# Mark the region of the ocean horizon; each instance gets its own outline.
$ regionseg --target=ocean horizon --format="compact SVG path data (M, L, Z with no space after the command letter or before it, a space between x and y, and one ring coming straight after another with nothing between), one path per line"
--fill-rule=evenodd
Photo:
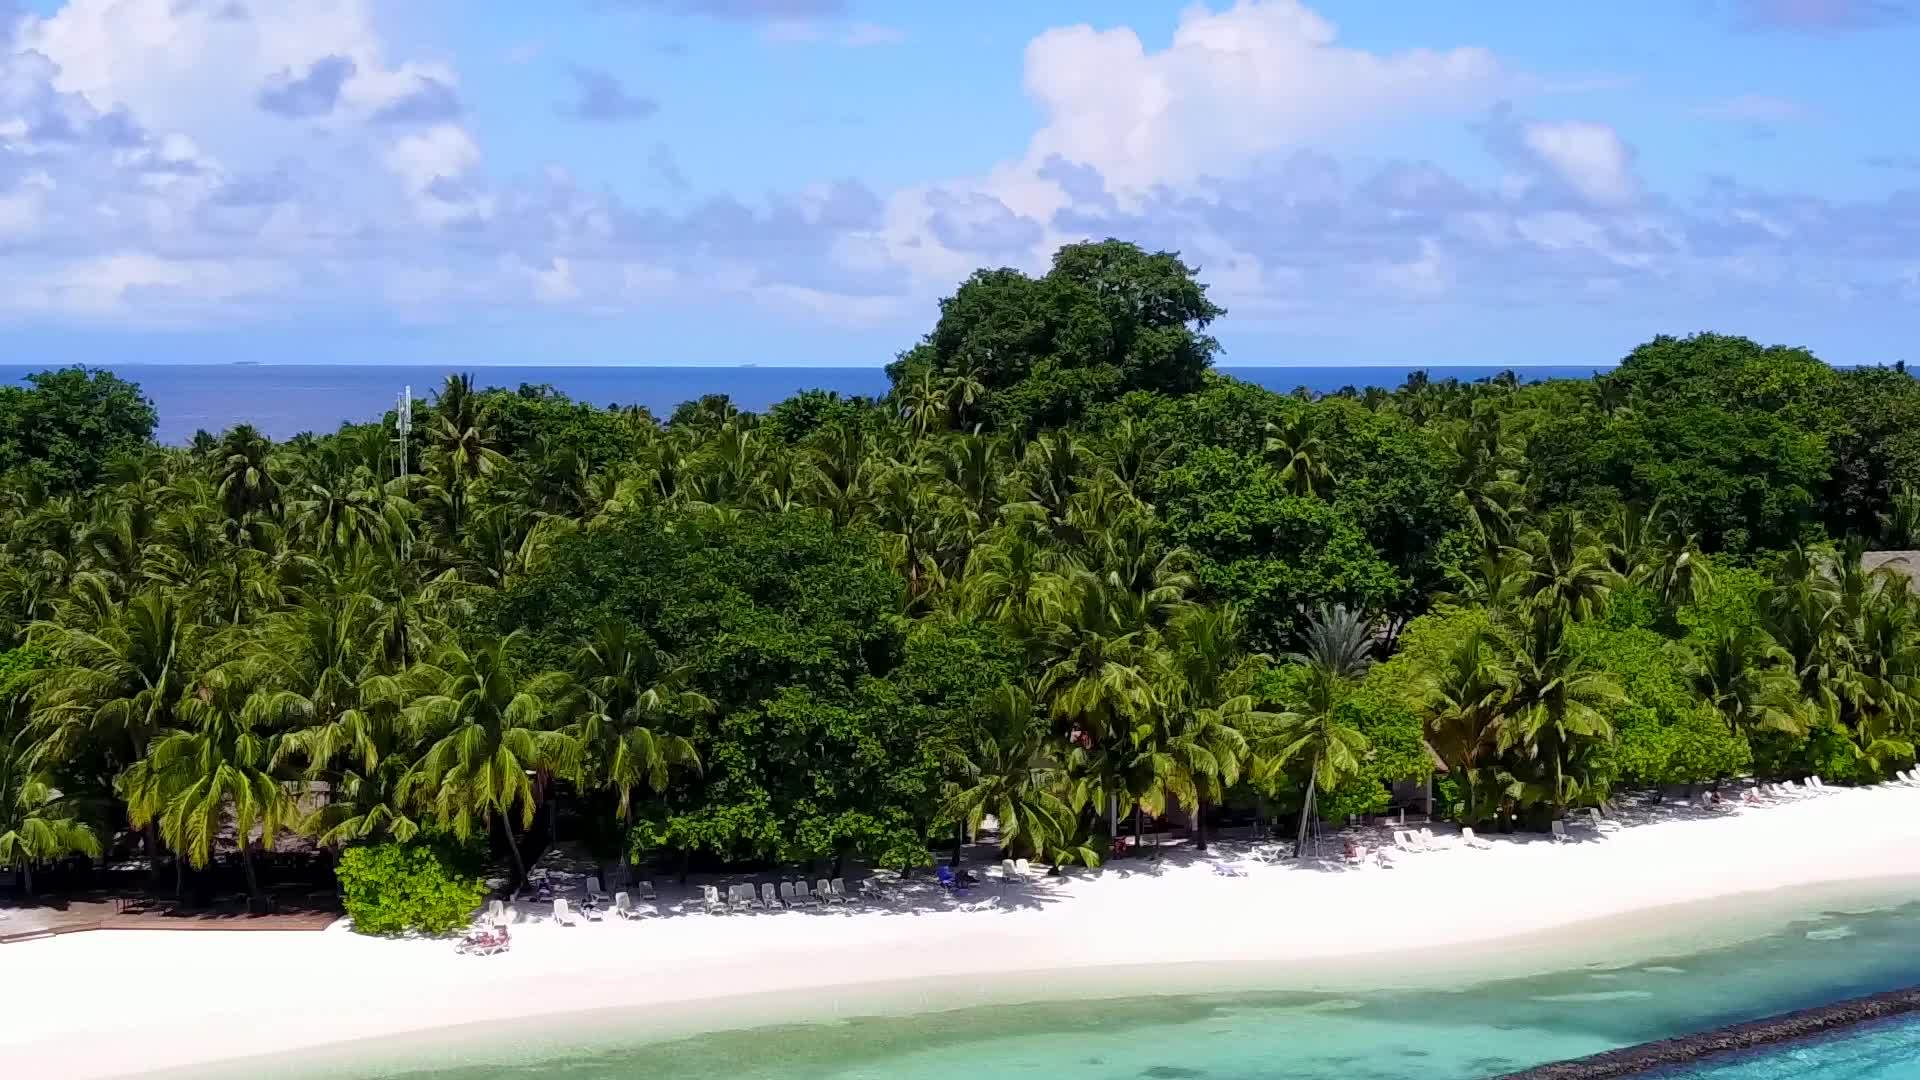
M214 364L94 364L140 386L159 414L153 438L164 444L183 445L200 429L216 434L238 423L251 423L277 441L305 432L327 433L342 424L378 420L408 387L416 398L430 399L449 373L469 372L480 386L513 389L521 385L548 385L576 400L599 406L642 406L663 420L681 403L709 394L726 394L742 409L758 412L801 391L817 389L848 395L879 396L889 388L882 366L744 365L322 365L233 362ZM1396 389L1414 371L1427 371L1438 379L1481 380L1512 370L1522 381L1589 377L1613 365L1381 365L1330 366L1254 365L1220 366L1217 371L1283 393L1301 388L1324 394L1349 387ZM17 383L31 373L62 365L0 365L0 382Z

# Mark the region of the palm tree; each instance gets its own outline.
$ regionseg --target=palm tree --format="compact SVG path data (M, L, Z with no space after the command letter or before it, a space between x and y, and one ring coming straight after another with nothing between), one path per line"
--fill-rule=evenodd
M1614 737L1606 711L1626 698L1615 678L1590 666L1589 662L1566 642L1567 621L1563 613L1549 613L1534 619L1522 632L1512 652L1511 700L1501 722L1499 737L1502 752L1518 750L1533 769L1547 802L1557 812L1571 801L1583 781L1581 774L1592 749Z
M565 733L550 729L548 695L564 683L565 676L551 673L524 680L518 678L509 652L521 636L518 631L505 637L479 640L470 648L449 644L434 664L421 666L414 674L429 691L407 707L409 724L429 742L407 783L408 790L461 840L473 835L476 818L485 829L497 815L520 882L527 871L509 819L517 814L523 830L532 826L536 797L532 778L537 770L577 776L579 763L578 743Z
M257 514L277 515L281 506L281 489L268 461L272 448L271 441L250 424L240 424L221 438L218 453L221 459L217 482L218 494L229 521L240 522Z
M129 769L122 781L133 826L140 829L157 820L162 839L197 869L206 865L227 817L231 817L251 896L257 901L261 895L251 856L253 829L260 827L262 843L271 851L282 827L297 817L297 801L273 770L277 750L275 733L261 728L245 706L248 695L244 682L230 669L214 669L183 699L178 710L182 728L157 739L146 758Z
M1920 491L1910 484L1902 483L1891 493L1888 511L1879 515L1882 530L1881 541L1888 548L1909 549L1920 542Z
M594 754L603 783L618 794L618 818L629 819L632 790L642 785L655 792L665 790L672 767L700 770L700 759L692 742L683 735L660 729L659 723L675 716L704 713L714 708L711 700L686 686L692 672L624 622L609 621L597 627L590 642L577 650L572 667L573 684L561 708L574 719L568 733L584 748Z
M1512 673L1501 654L1498 640L1489 632L1475 631L1459 642L1437 669L1429 673L1416 691L1428 744L1465 789L1466 803L1463 819L1470 824L1481 818L1478 780L1486 759L1497 749L1498 734L1512 685Z
M1255 746L1269 780L1288 764L1304 759L1309 765L1294 856L1303 854L1317 788L1331 792L1343 779L1359 774L1369 741L1341 718L1341 707L1357 681L1371 665L1375 634L1373 626L1361 615L1344 607L1322 607L1303 633L1301 651L1286 658L1304 667L1304 677L1296 698L1276 717L1273 730Z
M1242 645L1244 630L1239 613L1231 607L1195 606L1176 617L1171 627L1171 655L1167 670L1175 679L1162 696L1167 705L1161 712L1169 729L1165 742L1179 790L1192 796L1196 850L1206 850L1205 816L1208 802L1221 800L1226 789L1238 782L1249 757L1249 733L1261 731L1277 718L1259 709L1250 690L1254 676L1266 663L1266 657L1247 655Z
M1723 717L1731 730L1743 734L1755 729L1790 731L1799 729L1793 679L1787 674L1792 658L1760 628L1751 626L1722 627L1695 656L1689 675L1693 690Z
M1652 558L1644 564L1638 577L1653 590L1667 610L1671 612L1684 605L1701 603L1713 587L1711 570L1694 534L1677 532L1652 550Z
M1607 564L1603 553L1586 530L1578 511L1557 511L1549 516L1545 529L1529 538L1527 577L1523 587L1534 614L1562 612L1577 621L1601 614L1619 577Z
M944 750L950 780L935 820L954 823L964 832L977 832L986 815L996 818L1003 851L1031 852L1033 857L1096 864L1099 858L1082 844L1074 844L1077 808L1061 795L1062 777L1050 750L1049 728L1031 685L1007 684L995 691L983 716L965 729L957 742Z
M449 375L436 401L431 436L447 486L461 486L489 475L506 462L506 458L493 445L490 410L474 389L471 375Z
M1329 450L1323 439L1319 422L1312 410L1300 409L1278 423L1268 422L1265 428L1264 449L1270 460L1278 467L1282 483L1297 494L1308 496L1329 494L1333 484L1333 476L1329 462Z
M73 854L99 856L102 847L94 829L82 819L77 801L58 791L26 724L0 723L0 864L20 867L26 894L33 893L32 867L36 862L60 859Z
M53 664L38 688L33 722L45 752L69 760L85 747L101 753L105 773L100 779L103 790L110 778L143 757L151 740L172 725L176 706L190 679L188 655L200 631L168 590L147 589L128 602L118 618L96 630L40 624L33 637L47 649Z

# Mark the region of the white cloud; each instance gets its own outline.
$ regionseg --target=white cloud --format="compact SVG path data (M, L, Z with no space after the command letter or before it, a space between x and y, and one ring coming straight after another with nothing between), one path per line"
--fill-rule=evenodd
M261 261L172 260L141 252L121 252L91 257L43 269L5 291L0 303L16 313L101 316L132 316L138 322L161 325L214 311L228 302L267 295L291 286L295 276L285 267Z
M1026 88L1047 117L1027 151L1030 166L1054 156L1092 166L1115 188L1125 190L1238 172L1263 157L1361 125L1484 104L1502 87L1503 67L1487 49L1469 47L1384 54L1340 46L1335 26L1295 0L1242 0L1220 12L1198 4L1183 12L1170 46L1150 51L1131 28L1100 30L1084 25L1046 31L1026 51Z
M828 44L854 48L899 45L907 40L907 34L898 28L869 22L855 22L844 26L813 19L786 18L769 21L760 30L763 40L777 44Z
M1521 137L1525 145L1575 191L1595 203L1612 205L1630 202L1638 192L1638 183L1632 172L1632 152L1612 127L1600 123L1580 121L1530 123L1522 128Z

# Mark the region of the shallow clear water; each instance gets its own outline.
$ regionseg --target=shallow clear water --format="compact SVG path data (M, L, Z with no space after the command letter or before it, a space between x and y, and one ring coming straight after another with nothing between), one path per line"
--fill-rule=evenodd
M735 1080L909 1080L966 1075L1054 1080L1340 1078L1354 1080L1466 1080L1920 983L1920 905L1909 891L1895 907L1818 911L1737 945L1622 962L1597 962L1569 971L1476 982L1456 988L1355 992L1235 992L980 1006L914 1015L887 1015L719 1032L662 1041L641 1039L616 1020L560 1035L553 1023L531 1022L520 1031L472 1033L434 1049L374 1043L355 1049L353 1061L315 1071L251 1063L247 1075L322 1075L334 1078L408 1077L417 1080L519 1080L530 1077L596 1080L644 1075ZM1828 1048L1841 1071L1826 1073L1804 1064L1791 1067L1797 1078L1920 1076L1920 1067L1903 1073L1847 1072L1844 1062L1890 1052L1864 1035L1862 1042ZM1701 1073L1719 1080L1782 1076L1784 1072ZM1205 932L1203 925L1168 923L1148 932ZM1764 1056L1741 1067L1775 1068Z
M1908 1018L1857 1028L1835 1037L1783 1047L1774 1047L1737 1055L1711 1063L1653 1073L1647 1080L1792 1080L1912 1080L1920 1075L1920 1020Z

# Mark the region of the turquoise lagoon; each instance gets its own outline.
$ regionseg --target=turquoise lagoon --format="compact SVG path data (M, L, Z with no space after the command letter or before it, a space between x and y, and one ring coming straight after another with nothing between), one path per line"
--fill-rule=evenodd
M738 1080L898 1080L963 1076L1057 1080L1283 1080L1467 1080L1920 983L1920 882L1903 881L1748 897L1656 911L1493 947L1351 962L1317 970L1151 970L1023 976L989 984L917 983L852 992L828 989L710 1008L698 1022L614 1011L339 1046L288 1061L259 1059L171 1075L414 1080L604 1080L641 1076ZM1896 1043L1912 1049L1920 1028L1896 1025L1811 1047L1797 1047L1727 1065L1731 1071L1672 1074L1724 1080L1915 1077L1920 1064L1904 1072L1828 1071L1792 1055L1890 1056ZM1206 933L1205 919L1167 919L1141 928L1143 933ZM787 1008L804 1022L773 1022ZM649 977L637 958L635 978Z

